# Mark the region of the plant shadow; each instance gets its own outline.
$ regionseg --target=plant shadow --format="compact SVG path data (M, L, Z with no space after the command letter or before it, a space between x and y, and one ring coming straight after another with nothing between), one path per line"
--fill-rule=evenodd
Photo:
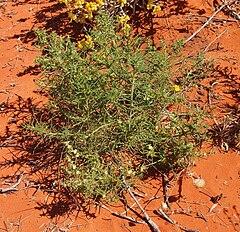
M219 147L226 152L230 150L240 152L240 110L239 106L240 98L240 86L239 77L233 70L228 67L222 67L219 65L217 65L214 71L213 79L212 79L211 83L215 83L220 85L223 87L214 95L213 93L214 101L218 101L217 108L217 115L214 114L214 123L209 130L209 135L212 139L213 145ZM219 98L220 95L223 98Z
M0 105L2 116L6 117L10 119L6 125L4 135L0 135L0 149L3 149L7 151L2 158L0 163L0 167L3 171L10 168L16 171L14 175L16 176L20 171L24 171L28 183L27 188L34 188L35 190L32 196L34 196L37 191L41 191L47 194L49 200L43 203L38 202L36 209L42 211L42 216L46 216L52 218L58 217L66 215L70 215L74 212L83 212L86 216L93 217L95 214L92 206L90 206L90 202L84 201L79 194L74 194L69 190L65 188L60 184L60 180L63 174L59 166L61 165L63 157L64 147L55 140L37 136L26 128L26 125L33 125L37 122L48 123L49 118L53 118L53 115L41 106L45 105L41 100L30 98L25 99L15 94L9 101L5 102ZM3 179L10 179L9 174L1 177Z

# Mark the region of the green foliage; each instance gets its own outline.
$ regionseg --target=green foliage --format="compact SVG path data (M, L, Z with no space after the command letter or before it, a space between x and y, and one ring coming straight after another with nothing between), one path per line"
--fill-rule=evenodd
M93 46L79 46L69 38L63 38L54 34L48 35L43 31L37 31L38 43L43 52L42 56L37 58L36 62L41 66L45 74L45 78L41 80L39 84L48 96L49 101L47 107L52 116L47 122L39 121L28 127L43 138L55 139L65 148L64 163L61 167L64 173L63 185L74 192L81 192L84 198L104 198L111 201L123 188L122 179L123 175L129 179L141 176L152 166L166 172L185 167L191 158L197 155L197 148L203 141L205 134L201 119L203 112L186 101L183 92L184 86L176 86L172 79L176 74L171 70L175 60L179 55L178 53L181 43L176 43L170 50L163 44L161 52L138 37L133 38L128 35L116 32L115 27L117 23L103 15L97 17L95 28L91 32L91 41Z

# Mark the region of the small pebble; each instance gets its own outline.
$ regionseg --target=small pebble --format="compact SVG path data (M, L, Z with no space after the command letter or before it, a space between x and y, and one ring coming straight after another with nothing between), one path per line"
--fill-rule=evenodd
M197 188L201 188L205 187L205 180L201 178L197 178L199 179L195 179L193 183Z

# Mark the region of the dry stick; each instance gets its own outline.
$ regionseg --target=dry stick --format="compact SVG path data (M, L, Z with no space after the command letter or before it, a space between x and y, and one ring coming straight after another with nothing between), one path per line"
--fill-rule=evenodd
M134 195L138 196L142 198L143 198L147 197L143 195L134 191L132 191Z
M199 232L198 230L194 230L188 229L180 225L175 221L170 218L165 214L161 208L160 208L157 210L161 213L162 217L170 223L177 226L178 227L182 230L186 232Z
M143 221L140 221L138 220L125 215L120 214L116 212L112 212L112 215L116 216L120 218L126 219L134 223L143 224L147 224Z
M221 18L217 17L213 17L212 19L213 21L224 22L224 21L229 22L236 22L240 21L235 19ZM208 19L212 16L207 16L194 14L189 15L197 18L206 18Z
M13 191L17 191L19 189L16 188L20 183L22 179L23 175L23 172L21 172L17 180L17 182L10 187L8 188L0 188L0 193L4 193Z
M125 219L132 222L142 224L146 224L145 222L141 221L138 220L125 215L123 215L117 212L114 212L107 207L103 205L101 205L99 206L107 210L113 215L119 217L123 219Z
M212 16L204 23L202 27L201 27L195 32L186 40L185 40L184 44L186 44L188 42L199 33L202 29L208 25L210 21L214 18L215 15L221 11L224 7L228 5L228 3L226 3L222 5L218 10L214 12ZM235 2L234 0L233 2Z
M228 29L224 29L217 37L206 46L203 52L206 52L213 43L224 34L227 30Z
M128 192L136 203L142 212L144 216L144 217L149 225L153 230L155 232L160 232L160 229L158 227L152 220L140 204L132 192L130 187L126 182L124 175L123 177L123 182L126 186Z
M238 14L232 9L231 8L228 4L227 6L228 10L236 17L239 22L240 18L239 13Z
M164 201L167 205L169 209L171 209L170 202L169 204L168 189L168 183L169 181L167 176L164 172L164 174L162 174L162 178L163 192Z

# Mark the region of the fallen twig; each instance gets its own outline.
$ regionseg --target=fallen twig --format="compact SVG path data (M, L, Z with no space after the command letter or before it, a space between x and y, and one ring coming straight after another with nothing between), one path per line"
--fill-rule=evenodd
M23 172L21 172L17 180L17 182L8 188L0 188L0 193L5 193L13 191L15 191L20 190L16 188L21 182L23 176Z
M238 12L238 14L227 4L226 6L228 9L232 14L233 15L237 18L238 22L240 20L240 16Z
M186 232L199 232L198 230L194 230L188 229L180 225L175 221L170 218L165 214L161 208L158 209L158 210L161 214L162 217L167 221L172 224L177 226L178 227L182 230Z
M213 204L214 205L210 208L209 212L212 212L218 205L218 203L217 203Z
M143 198L147 197L143 195L134 191L132 191L134 195L138 196L142 198Z
M225 18L213 17L212 20L219 22L238 22L238 20L234 19ZM206 18L208 19L212 16L199 15L195 14L191 14L191 16L198 18Z
M125 219L134 223L143 224L147 224L143 221L140 221L131 217L117 213L118 212L112 212L112 215Z
M227 30L228 29L224 29L217 37L206 46L203 52L206 52L212 44L224 34Z
M204 28L208 25L210 21L214 18L217 13L218 13L225 7L230 3L226 2L218 9L218 10L214 12L210 18L201 26L203 27L201 27L190 36L189 38L185 40L184 44L186 44L188 42L194 37ZM230 2L232 3L236 1L237 0Z
M160 232L160 230L156 224L152 220L143 208L136 198L131 190L130 186L126 183L125 177L123 175L123 182L126 186L128 192L136 203L142 212L146 221L154 232Z
M168 182L169 182L168 178L166 174L162 174L162 181L163 191L164 201L167 205L168 208L171 209L170 202L169 204L168 189Z
M134 223L143 224L147 224L143 221L140 221L131 217L121 214L117 212L114 212L107 207L103 205L101 205L99 206L107 210L113 215L119 217L123 219L125 219Z
M204 215L203 215L201 211L199 212L201 213L197 213L196 217L202 219L206 222L208 222L208 221Z

